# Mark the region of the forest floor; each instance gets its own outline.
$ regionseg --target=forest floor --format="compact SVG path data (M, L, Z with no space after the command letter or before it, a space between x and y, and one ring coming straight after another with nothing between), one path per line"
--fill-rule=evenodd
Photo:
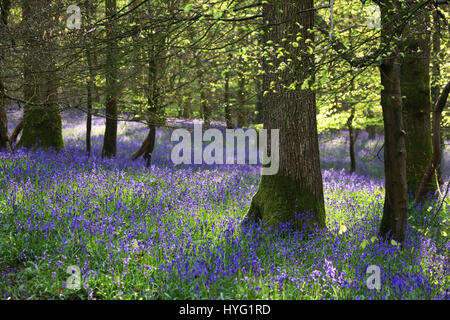
M102 119L94 119L92 135L92 153L89 158L85 151L85 117L71 117L69 113L65 116L63 133L66 149L60 153L19 149L13 155L0 152L0 299L298 299L448 299L450 284L449 200L417 207L410 204L407 237L402 251L395 242L385 243L376 238L383 206L383 192L382 136L369 140L364 132L360 134L356 145L357 159L357 173L349 173L348 139L344 133L320 134L322 171L325 191L327 231L307 235L299 231L293 232L287 224L269 232L256 225L242 229L240 224L257 189L259 170L257 166L241 165L202 165L174 167L170 160L171 141L169 129L158 129L156 146L151 167L146 169L143 158L132 162L129 155L138 149L148 131L144 125L119 123L118 156L113 159L101 159L100 154L104 127ZM367 283L369 266L379 266L381 281L380 289L370 289ZM66 271L71 267L81 272L71 276L81 280L79 289L66 288L70 275ZM448 179L450 171L446 163L443 174ZM444 159L450 159L448 147Z

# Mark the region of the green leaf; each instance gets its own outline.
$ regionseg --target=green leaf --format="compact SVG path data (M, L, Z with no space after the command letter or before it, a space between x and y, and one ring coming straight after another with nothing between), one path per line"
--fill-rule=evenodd
M363 240L360 246L360 248L364 250L365 248L369 243L370 242L366 239L364 240Z
M192 9L193 5L192 7L192 4L187 4L184 8L184 12L187 13L189 13Z

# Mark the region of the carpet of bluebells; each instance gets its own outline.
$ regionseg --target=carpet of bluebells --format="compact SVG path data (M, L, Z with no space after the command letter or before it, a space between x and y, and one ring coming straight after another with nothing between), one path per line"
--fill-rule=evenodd
M66 149L62 152L18 149L13 154L0 152L0 298L5 299L448 299L450 286L449 198L419 206L410 205L407 235L403 250L394 242L383 242L376 237L383 208L383 187L382 138L370 139L362 131L356 146L358 168L356 173L349 174L348 139L344 132L320 135L322 167L327 215L327 230L313 233L294 232L288 223L269 230L257 225L242 227L241 222L257 189L259 170L256 166L243 165L209 166L203 165L175 167L170 162L170 129L161 127L157 132L157 143L150 168L145 168L145 160L130 161L130 154L137 150L147 134L145 125L121 122L119 126L118 155L113 160L100 157L105 120L94 118L92 137L93 151L89 158L85 151L85 117L68 112L64 116L63 131ZM77 290L66 288L67 268L73 265L79 266L81 273L81 288ZM377 265L381 271L381 289L369 289L367 267ZM448 165L444 163L444 178L450 175ZM9 126L11 130L17 122L13 119ZM449 160L448 148L443 158Z

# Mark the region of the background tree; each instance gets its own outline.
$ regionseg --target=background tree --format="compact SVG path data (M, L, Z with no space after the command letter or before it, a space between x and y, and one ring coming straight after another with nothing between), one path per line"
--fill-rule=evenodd
M117 11L116 4L116 0L105 0L106 11L106 17L108 21L106 32L107 43L106 60L106 94L105 115L106 119L104 139L102 151L102 156L111 157L116 155L117 149L117 128L118 124L117 120L118 114L117 107L119 90L118 85L118 60L117 31L117 26L115 22L115 15Z
M24 105L23 122L23 132L18 145L26 147L32 147L37 143L44 148L53 147L56 149L62 149L64 145L62 137L62 126L60 110L57 104L58 86L58 70L54 56L55 48L55 43L54 39L44 37L48 31L55 27L56 21L56 17L52 16L52 9L55 5L50 1L22 0L22 22L27 28L21 38L25 49L24 66L24 99L28 102Z

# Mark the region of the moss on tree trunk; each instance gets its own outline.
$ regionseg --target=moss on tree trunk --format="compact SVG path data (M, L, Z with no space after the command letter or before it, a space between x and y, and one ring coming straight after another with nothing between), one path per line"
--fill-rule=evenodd
M19 148L21 146L29 148L37 145L42 148L45 149L52 147L58 150L64 148L62 133L61 115L58 106L54 105L45 105L41 107L33 106L27 106L24 108L23 125L23 132L18 144Z
M253 222L263 221L268 226L276 226L282 223L288 222L293 224L294 228L299 229L306 227L311 230L317 227L322 228L326 227L325 218L325 212L323 196L315 194L309 189L304 187L301 182L280 173L272 176L262 176L257 193L254 196L248 213L246 219ZM299 219L302 215L305 219Z

